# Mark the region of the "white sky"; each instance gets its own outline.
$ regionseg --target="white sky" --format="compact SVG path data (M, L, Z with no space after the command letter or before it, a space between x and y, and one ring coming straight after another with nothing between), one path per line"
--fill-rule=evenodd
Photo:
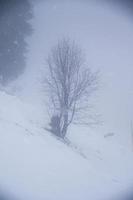
M95 103L97 112L101 114L104 125L97 129L102 133L113 132L123 137L120 138L125 139L128 135L130 138L130 122L133 117L133 108L132 104L133 100L133 81L132 77L133 71L133 26L130 19L123 11L107 5L90 0L91 1L59 0L55 0L43 1L43 0L35 4L33 25L34 27L34 33L29 42L30 48L28 63L33 73L34 71L34 79L37 75L38 70L45 66L45 59L50 49L57 41L59 39L65 36L73 39L81 46L85 53L90 66L95 69L100 69L101 73L101 84L100 89L96 96Z

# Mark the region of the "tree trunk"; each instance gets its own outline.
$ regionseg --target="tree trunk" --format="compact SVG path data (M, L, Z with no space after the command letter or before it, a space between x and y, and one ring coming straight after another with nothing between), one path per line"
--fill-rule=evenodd
M62 131L62 135L61 133L63 139L64 137L65 139L65 137L67 133L67 128L68 128L67 124L64 124Z
M68 127L68 113L69 112L65 111L63 119L64 122L63 123L62 131L61 132L62 138L64 138L66 136Z

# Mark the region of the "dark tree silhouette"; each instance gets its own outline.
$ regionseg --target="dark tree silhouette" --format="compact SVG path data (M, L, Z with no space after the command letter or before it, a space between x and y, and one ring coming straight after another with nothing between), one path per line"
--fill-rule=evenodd
M83 121L84 116L82 115L88 111L88 108L90 95L94 92L97 87L97 82L98 78L97 73L92 73L89 67L85 64L85 60L81 50L75 43L68 40L64 39L59 41L57 45L52 49L47 61L48 68L48 72L46 81L50 105L51 108L53 108L53 113L51 119L51 132L63 138L65 137L67 133L68 127L72 122L77 120L76 117L79 118L78 123L84 122ZM84 121L87 124L89 124L89 112L87 112L88 116L86 122Z
M30 35L32 33L32 29L30 24L29 21L32 17L31 5L28 0L0 0L0 52L0 80L2 84L5 84L14 79L21 73L22 73L25 67L25 58L27 48L27 44L25 40L26 36Z

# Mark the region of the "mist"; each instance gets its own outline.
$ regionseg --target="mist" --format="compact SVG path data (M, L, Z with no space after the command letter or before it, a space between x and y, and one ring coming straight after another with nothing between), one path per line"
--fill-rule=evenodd
M132 172L133 162L132 158L133 142L133 80L132 76L133 72L133 27L132 23L133 17L133 2L130 0L113 0L109 1L105 0L32 0L23 7L23 3L17 3L15 7L9 6L8 11L4 8L2 13L5 20L1 20L1 38L9 38L5 40L1 40L0 51L0 154L0 184L4 186L7 190L12 192L13 197L22 197L19 199L45 200L43 199L56 200L72 200L91 199L95 200L106 199L118 199L123 200L127 198L132 199L132 187L133 181ZM80 95L75 88L86 79L85 73L80 72L74 86L76 70L70 75L68 71L71 69L68 63L73 63L73 66L80 65L81 54L78 52L82 52L85 59L85 64L81 69L88 67L91 72L89 75L98 74L96 78L98 82L96 90L92 96L85 92L90 110L89 117L96 120L95 124L81 126L80 123L72 123L62 138L59 133L63 123L62 118L68 120L70 114L68 112L68 102L66 90L70 91L68 96L72 96L73 91L78 93L73 97ZM50 78L47 81L51 87L52 94L44 82L46 78ZM65 82L70 83L71 77L73 78L72 84L66 87ZM74 109L69 111L73 115L76 104L74 101ZM84 107L84 97L80 104ZM4 5L4 1L0 1L0 6ZM48 99L47 90L52 101ZM47 77L49 69L51 76ZM93 76L90 76L93 84ZM60 100L60 96L66 97ZM66 72L64 66L68 67ZM82 121L82 114L79 119ZM66 78L65 74L69 74ZM85 112L87 108L85 104ZM78 82L80 78L82 81Z
M133 62L132 57L133 43L133 39L132 35L133 31L131 16L128 11L129 7L128 0L127 4L118 2L107 3L106 1L62 1L41 1L39 2L35 2L34 11L34 17L33 21L34 33L29 42L30 51L27 64L35 76L39 76L39 69L45 69L45 60L51 47L60 39L63 37L68 37L78 42L83 49L87 58L88 65L97 70L100 70L101 76L100 88L99 91L94 99L95 108L95 112L101 115L100 119L103 125L97 128L102 134L108 132L113 132L124 142L131 137L131 122L133 113L132 106L132 84L132 68Z

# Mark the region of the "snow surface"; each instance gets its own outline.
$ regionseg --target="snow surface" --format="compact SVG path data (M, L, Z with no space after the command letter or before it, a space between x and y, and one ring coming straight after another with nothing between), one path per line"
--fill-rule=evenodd
M35 107L26 103L14 96L12 96L3 92L0 92L0 161L1 159L0 168L0 185L5 191L10 193L19 199L26 200L73 200L86 200L91 199L95 200L106 199L125 191L131 187L133 183L133 176L132 172L133 166L133 154L130 147L121 146L118 142L115 141L115 136L103 137L91 131L89 133L84 129L79 127L77 128L73 127L68 137L71 142L69 146L58 140L43 129L41 124L38 123L38 113L36 117L37 111Z
M89 200L98 200L111 199L127 193L133 185L133 145L130 131L129 122L132 117L132 81L132 66L132 59L133 39L132 35L133 31L131 23L120 11L112 10L99 4L95 4L94 1L64 1L52 0L50 1L42 1L34 6L34 13L35 17L33 23L34 32L33 37L29 39L29 53L28 57L27 70L22 78L18 82L14 82L10 88L7 88L8 94L4 92L0 91L0 191L11 194L19 200ZM104 80L103 90L97 98L98 105L105 121L104 128L91 129L87 128L72 126L69 131L68 138L70 145L65 144L44 130L47 121L46 108L44 108L44 101L41 89L41 82L42 68L45 68L44 61L49 50L62 35L73 38L82 45L92 66L102 69L102 77ZM11 95L12 91L17 94L17 96Z

